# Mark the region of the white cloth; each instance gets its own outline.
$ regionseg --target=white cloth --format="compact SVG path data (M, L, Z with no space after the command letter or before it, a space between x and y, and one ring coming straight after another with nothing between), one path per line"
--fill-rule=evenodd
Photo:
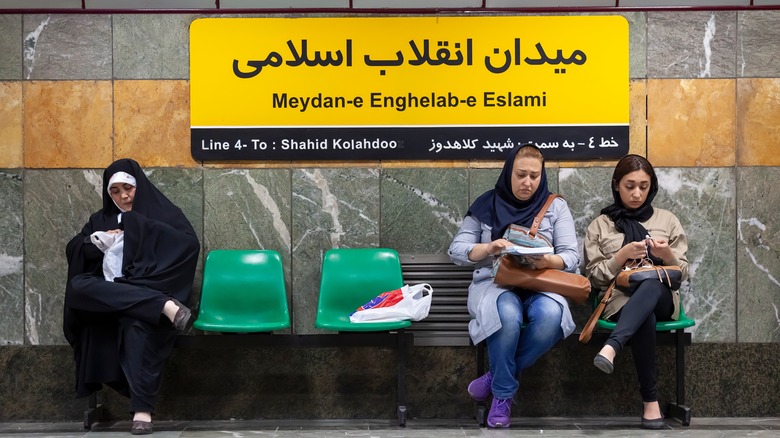
M133 187L137 187L136 178L129 174L125 172L120 171L111 176L107 186L107 190L110 195L110 190L111 186L115 183L126 183L132 185Z
M123 248L124 244L124 232L114 234L110 234L102 231L98 231L91 234L90 238L93 244L104 253L103 268L104 278L108 281L114 281L114 278L122 276Z

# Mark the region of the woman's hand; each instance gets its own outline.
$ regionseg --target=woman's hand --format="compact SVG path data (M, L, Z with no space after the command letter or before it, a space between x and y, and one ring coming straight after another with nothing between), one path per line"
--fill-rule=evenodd
M482 243L474 246L468 255L469 260L474 261L480 261L490 256L494 256L499 255L504 248L513 246L513 244L507 240L502 238L493 241L489 243Z
M652 255L665 261L669 261L674 259L675 257L667 240L663 239L657 239L649 238L646 240L650 248L650 252Z
M616 262L621 266L625 264L627 260L632 259L641 259L647 256L647 248L646 243L643 239L643 241L629 243L624 246L616 253L614 257Z
M563 260L559 255L553 254L543 254L545 255L531 256L525 256L525 259L530 262L530 263L534 269L564 269L564 264Z
M119 234L123 232L123 230L119 229L115 229L111 230L107 230L106 233L109 234Z
M487 255L494 256L499 255L504 248L508 248L515 245L511 243L511 242L507 240L502 238L489 243L487 250Z

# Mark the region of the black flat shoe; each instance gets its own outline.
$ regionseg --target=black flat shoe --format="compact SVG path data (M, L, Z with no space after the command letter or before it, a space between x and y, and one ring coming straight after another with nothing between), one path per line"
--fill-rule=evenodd
M666 428L666 424L663 417L655 419L647 419L641 416L641 428L646 429L650 429L655 430L664 429Z
M597 354L593 361L594 366L605 373L610 374L614 371L614 364L601 354Z
M132 421L131 434L136 435L145 435L153 433L153 429L152 422L140 421Z

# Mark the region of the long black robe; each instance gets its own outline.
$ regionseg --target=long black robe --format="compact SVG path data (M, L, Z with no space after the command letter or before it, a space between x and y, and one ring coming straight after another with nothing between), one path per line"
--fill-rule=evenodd
M71 239L66 248L68 263L68 279L66 287L63 322L64 335L73 348L76 367L76 391L78 396L85 396L101 388L104 383L132 399L132 411L153 411L163 366L171 352L177 332L168 319L160 314L164 305L172 296L186 305L191 292L200 246L195 231L183 213L149 181L136 161L122 158L107 167L103 175L103 208L91 215L81 232ZM118 228L124 229L122 276L111 282L104 280L102 269L103 254L88 238L94 231L105 231ZM120 212L108 193L107 186L110 177L119 170L136 177L136 189L132 211L122 213L121 223L117 220Z

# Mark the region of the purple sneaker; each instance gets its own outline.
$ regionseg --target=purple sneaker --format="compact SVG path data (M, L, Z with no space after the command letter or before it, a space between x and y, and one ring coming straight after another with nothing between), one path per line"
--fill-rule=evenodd
M510 412L513 399L501 399L493 398L487 421L488 428L508 428L510 425Z
M487 373L478 378L474 380L469 384L467 389L469 394L474 400L479 401L485 401L490 396L492 392L491 388L492 380L492 374L488 371Z

